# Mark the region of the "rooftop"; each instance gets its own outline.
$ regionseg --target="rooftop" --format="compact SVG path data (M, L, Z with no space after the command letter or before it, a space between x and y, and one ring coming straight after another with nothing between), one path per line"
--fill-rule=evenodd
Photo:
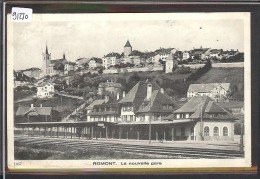
M124 47L132 47L128 39Z
M124 103L133 103L135 110L138 110L143 101L146 97L147 93L147 88L148 84L151 84L152 86L152 91L156 90L160 90L160 88L155 82L151 82L139 81L125 96L119 103L123 104Z
M150 99L145 98L144 102L141 105L138 111L136 112L140 113L149 112L155 113L160 112L166 112L170 113L179 106L176 104L166 95L157 90L154 90L152 94L150 98ZM171 108L166 108L167 106L171 106Z
M88 110L91 109L89 110L93 109L94 106L97 105L103 104L105 101L104 99L100 99L98 100L94 100L90 105L85 108L86 109Z
M189 101L180 108L172 113L175 113L173 114L183 113L187 113L191 114L189 118L194 119L198 119L202 117L205 118L218 119L223 119L228 120L226 119L233 120L237 120L237 118L235 117L230 113L222 107L217 104L213 99L207 96L198 96L191 98ZM217 117L210 117L211 114L222 114Z
M102 60L103 59L94 57L90 59L90 61L93 60L97 63L102 63Z
M110 53L104 56L107 57L113 57L120 58L122 56L118 53L113 52L111 53Z
M65 59L54 59L56 60L52 60L51 59L50 64L61 63L66 63L68 61Z
M16 114L17 116L21 116L28 115L35 116L44 115L42 116L50 115L52 110L52 107L22 107L20 106L17 111Z

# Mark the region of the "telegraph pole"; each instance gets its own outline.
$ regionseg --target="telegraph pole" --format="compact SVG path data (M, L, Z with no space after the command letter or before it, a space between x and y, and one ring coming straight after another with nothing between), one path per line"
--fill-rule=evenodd
M149 118L149 144L151 144L151 119L152 113L150 113ZM149 109L150 111L151 109L151 98L150 96Z
M62 94L60 94L61 98L61 116L63 120L63 116L62 105Z
M244 129L244 123L245 122L241 121L241 129L240 134L241 132L240 137L240 152L244 152L244 141L243 137Z
M151 115L150 113L149 120L149 144L151 144Z
M203 104L201 104L201 117L200 121L201 125L200 123L201 131L201 140L203 141L204 140L203 135L203 120L202 122L203 114L203 108L202 110Z

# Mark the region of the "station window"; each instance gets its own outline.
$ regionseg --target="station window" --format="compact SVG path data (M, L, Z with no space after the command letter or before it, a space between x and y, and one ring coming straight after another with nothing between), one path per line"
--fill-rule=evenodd
M219 128L215 126L213 130L213 136L219 136Z
M204 127L204 136L209 136L210 130L208 126Z
M228 136L228 128L227 127L223 127L223 136Z

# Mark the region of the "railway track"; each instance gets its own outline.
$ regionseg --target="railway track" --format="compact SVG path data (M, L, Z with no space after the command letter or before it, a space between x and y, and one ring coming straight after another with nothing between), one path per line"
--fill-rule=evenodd
M181 147L159 146L153 146L141 145L127 144L113 143L102 141L97 142L95 141L85 140L79 141L81 140L76 140L60 138L47 138L27 137L15 136L15 140L23 143L24 144L30 144L41 145L50 144L62 146L74 149L75 150L80 150L78 149L84 150L91 147L91 148L98 149L102 147L105 148L116 151L129 152L141 154L152 154L156 155L177 157L184 158L210 158L212 159L241 158L245 155L239 151L231 150L210 149L194 148Z

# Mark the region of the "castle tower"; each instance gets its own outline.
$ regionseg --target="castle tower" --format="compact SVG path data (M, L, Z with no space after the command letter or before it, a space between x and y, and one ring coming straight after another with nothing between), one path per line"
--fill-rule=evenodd
M43 60L42 71L44 76L48 75L49 74L48 69L49 63L50 65L51 57L51 53L48 52L48 48L46 44L46 50L44 54L43 52Z
M132 47L128 39L124 47L124 55L125 57L129 56L132 52Z
M167 58L166 60L165 67L165 73L172 73L172 70L175 65L178 65L178 60L175 59L174 55L175 54L171 52Z

